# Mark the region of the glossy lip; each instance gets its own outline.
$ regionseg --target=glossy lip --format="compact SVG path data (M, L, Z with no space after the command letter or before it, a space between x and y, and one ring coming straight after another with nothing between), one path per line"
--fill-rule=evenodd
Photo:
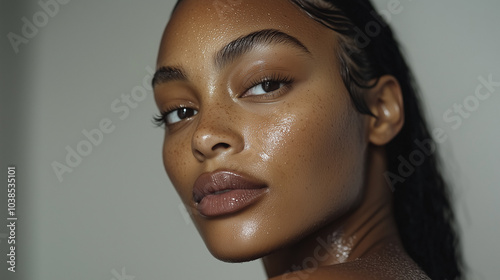
M213 217L225 215L237 212L256 202L267 190L267 185L253 178L230 171L222 170L209 173L204 173L197 178L193 188L193 200L200 214L207 217Z

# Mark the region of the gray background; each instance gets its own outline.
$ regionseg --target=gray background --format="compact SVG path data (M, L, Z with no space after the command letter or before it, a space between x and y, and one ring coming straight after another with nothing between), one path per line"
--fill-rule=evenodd
M159 0L137 1L91 1L73 0L59 9L27 44L20 45L17 55L6 37L10 31L20 35L24 17L32 21L34 14L42 10L37 1L1 1L1 113L1 169L6 175L7 165L16 164L18 178L17 279L58 280L67 279L131 279L123 276L134 276L136 280L157 279L266 279L260 262L228 264L217 261L207 251L164 173L161 158L162 130L153 127L150 118L156 112L151 91L125 117L113 111L111 105L125 95L131 95L149 74L145 67L153 68L160 38L174 1ZM500 248L499 198L500 130L498 125L500 102L500 87L456 128L443 119L443 113L473 95L480 76L487 78L491 73L494 81L500 81L500 40L498 34L500 2L493 0L469 1L462 0L424 1L401 0L402 12L392 15L390 22L396 30L421 87L431 127L443 129L449 137L440 147L446 168L446 173L454 188L456 206L462 232L465 257L470 269L470 279L498 279L500 272L498 264ZM81 131L96 129L102 119L109 119L115 127L71 173L65 173L60 183L50 164L55 161L65 163L66 145L74 149L85 137ZM16 279L12 274L6 274L6 226L6 184L0 188L0 219L1 279ZM388 0L376 0L378 10L387 9Z

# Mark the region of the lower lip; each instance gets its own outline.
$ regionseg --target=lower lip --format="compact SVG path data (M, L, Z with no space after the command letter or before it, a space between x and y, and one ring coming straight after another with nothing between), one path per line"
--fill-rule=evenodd
M266 188L262 188L258 189L237 189L226 192L225 193L208 195L203 198L197 205L197 210L203 215L207 217L213 217L225 215L234 213L239 211L257 202L260 197L266 192Z

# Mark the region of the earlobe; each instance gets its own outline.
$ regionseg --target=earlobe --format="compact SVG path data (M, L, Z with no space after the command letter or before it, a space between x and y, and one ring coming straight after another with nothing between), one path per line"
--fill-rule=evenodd
M400 131L404 123L404 113L403 100L401 88L398 82L394 76L386 75L381 77L380 77L376 85L367 91L366 101L368 106L375 117L370 116L368 132L369 140L372 144L380 146L384 145L391 141Z

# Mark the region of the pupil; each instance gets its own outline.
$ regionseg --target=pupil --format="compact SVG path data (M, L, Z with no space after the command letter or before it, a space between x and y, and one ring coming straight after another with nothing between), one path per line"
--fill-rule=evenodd
M183 119L188 118L193 116L193 110L188 108L182 108L178 110L178 115L179 119Z
M267 81L263 83L263 90L266 92L270 92L279 89L280 85L280 83L279 82L271 81Z

